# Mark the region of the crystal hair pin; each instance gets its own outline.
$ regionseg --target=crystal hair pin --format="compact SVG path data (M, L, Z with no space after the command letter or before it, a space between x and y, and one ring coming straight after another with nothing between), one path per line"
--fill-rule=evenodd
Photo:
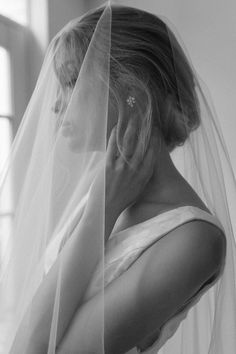
M127 101L126 99L127 104L131 107L133 107L135 103L135 97L131 96L128 96Z

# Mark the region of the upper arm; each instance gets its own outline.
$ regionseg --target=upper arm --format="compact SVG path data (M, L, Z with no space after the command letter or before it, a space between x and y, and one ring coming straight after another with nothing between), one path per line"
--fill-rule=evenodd
M172 316L181 305L197 292L203 283L219 270L224 255L223 248L224 241L217 228L207 222L193 222L184 224L158 240L141 255L126 272L109 284L105 289L105 318L104 341L106 354L117 354L126 352L135 346L153 331L161 326L168 318ZM80 308L79 312L75 314L74 319L62 342L58 354L83 352L82 347L82 338L86 338L85 348L96 352L96 343L98 343L100 332L96 329L101 328L99 322L101 318L103 309L98 296L94 296ZM86 322L86 331L84 324L89 312L89 322ZM80 351L75 350L80 347Z

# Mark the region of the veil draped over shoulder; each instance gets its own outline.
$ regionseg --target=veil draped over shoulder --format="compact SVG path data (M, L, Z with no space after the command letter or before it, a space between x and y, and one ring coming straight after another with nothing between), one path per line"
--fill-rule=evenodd
M106 153L109 98L112 94L111 83L112 70L116 69L117 80L119 84L119 72L127 64L119 62L119 56L111 44L116 35L113 31L113 13L117 7L109 2L104 5L67 24L53 39L48 48L37 83L15 138L9 155L0 173L0 201L10 193L14 207L14 216L9 234L0 236L3 240L0 265L0 354L33 353L31 346L36 333L41 330L44 335L45 353L56 354L59 343L70 323L75 312L80 316L84 296L95 271L98 276L94 294L99 300L96 354L104 353L104 317L105 267L104 263L105 185L105 161ZM190 311L175 333L160 350L160 354L234 354L236 346L236 249L235 244L236 224L236 182L219 123L206 87L192 66L192 84L195 88L193 100L198 103L193 111L186 111L187 106L179 57L179 46L181 46L186 59L191 62L177 31L167 19L161 18L169 39L169 47L175 72L176 101L183 118L183 128L191 131L185 143L172 150L171 156L177 168L223 226L227 241L227 250L223 273L219 279ZM78 336L78 353L89 353L89 313L83 323L83 333L87 333L87 338ZM76 280L68 272L66 252L76 252ZM151 115L150 97L147 97L147 108L138 112L137 117L144 127ZM50 299L50 308L46 313L36 295L40 291ZM200 118L200 124L194 128L189 117L197 113ZM119 112L119 124L123 124L123 102L117 101ZM54 288L50 291L42 286L50 277ZM96 195L92 220L86 216ZM41 316L44 312L48 327L42 328ZM86 16L93 16L90 25L86 27ZM69 313L66 305L69 301L72 305ZM87 32L86 38L77 34ZM99 184L95 183L99 174ZM73 284L73 291L69 288Z

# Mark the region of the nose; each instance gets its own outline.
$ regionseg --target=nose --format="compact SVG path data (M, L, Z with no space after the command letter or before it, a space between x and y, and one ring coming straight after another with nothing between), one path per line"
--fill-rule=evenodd
M56 115L56 117L59 125L63 120L63 114L65 113L67 106L66 102L64 100L62 101L61 99L57 99L54 106L53 105L52 110ZM62 125L70 125L70 124L67 120L65 123L64 121Z
M67 109L68 104L70 99L71 93L70 91L65 91L67 92L59 92L55 102L53 110L56 115L56 122L57 128L62 127L72 127L72 125L68 118L68 115L65 116L65 113Z

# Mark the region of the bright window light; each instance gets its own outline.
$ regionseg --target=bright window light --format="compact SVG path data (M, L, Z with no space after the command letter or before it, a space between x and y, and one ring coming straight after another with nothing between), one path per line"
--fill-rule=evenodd
M10 59L9 54L5 48L0 47L0 115L0 182L2 179L2 172L5 170L4 165L9 155L12 143L12 108L10 84L11 80L10 65ZM8 176L3 193L0 193L0 270L3 265L3 255L6 255L9 245L10 239L11 225L13 205L12 200L12 177L9 173Z
M11 109L12 104L11 103L11 94L10 89L11 91L10 84L10 60L8 51L4 48L0 46L0 97L0 116L7 116L12 114Z
M27 4L28 0L0 0L0 14L9 18L21 24L26 25L27 23Z
M11 172L7 174L7 179L4 184L4 192L0 196L0 269L3 265L3 257L6 253L10 245L11 226L13 214L12 176ZM2 178L1 172L6 169L3 169L4 161L5 163L9 155L11 146L12 138L11 123L8 118L4 118L0 117L0 158L1 162L0 167L1 168L0 173L1 180Z

